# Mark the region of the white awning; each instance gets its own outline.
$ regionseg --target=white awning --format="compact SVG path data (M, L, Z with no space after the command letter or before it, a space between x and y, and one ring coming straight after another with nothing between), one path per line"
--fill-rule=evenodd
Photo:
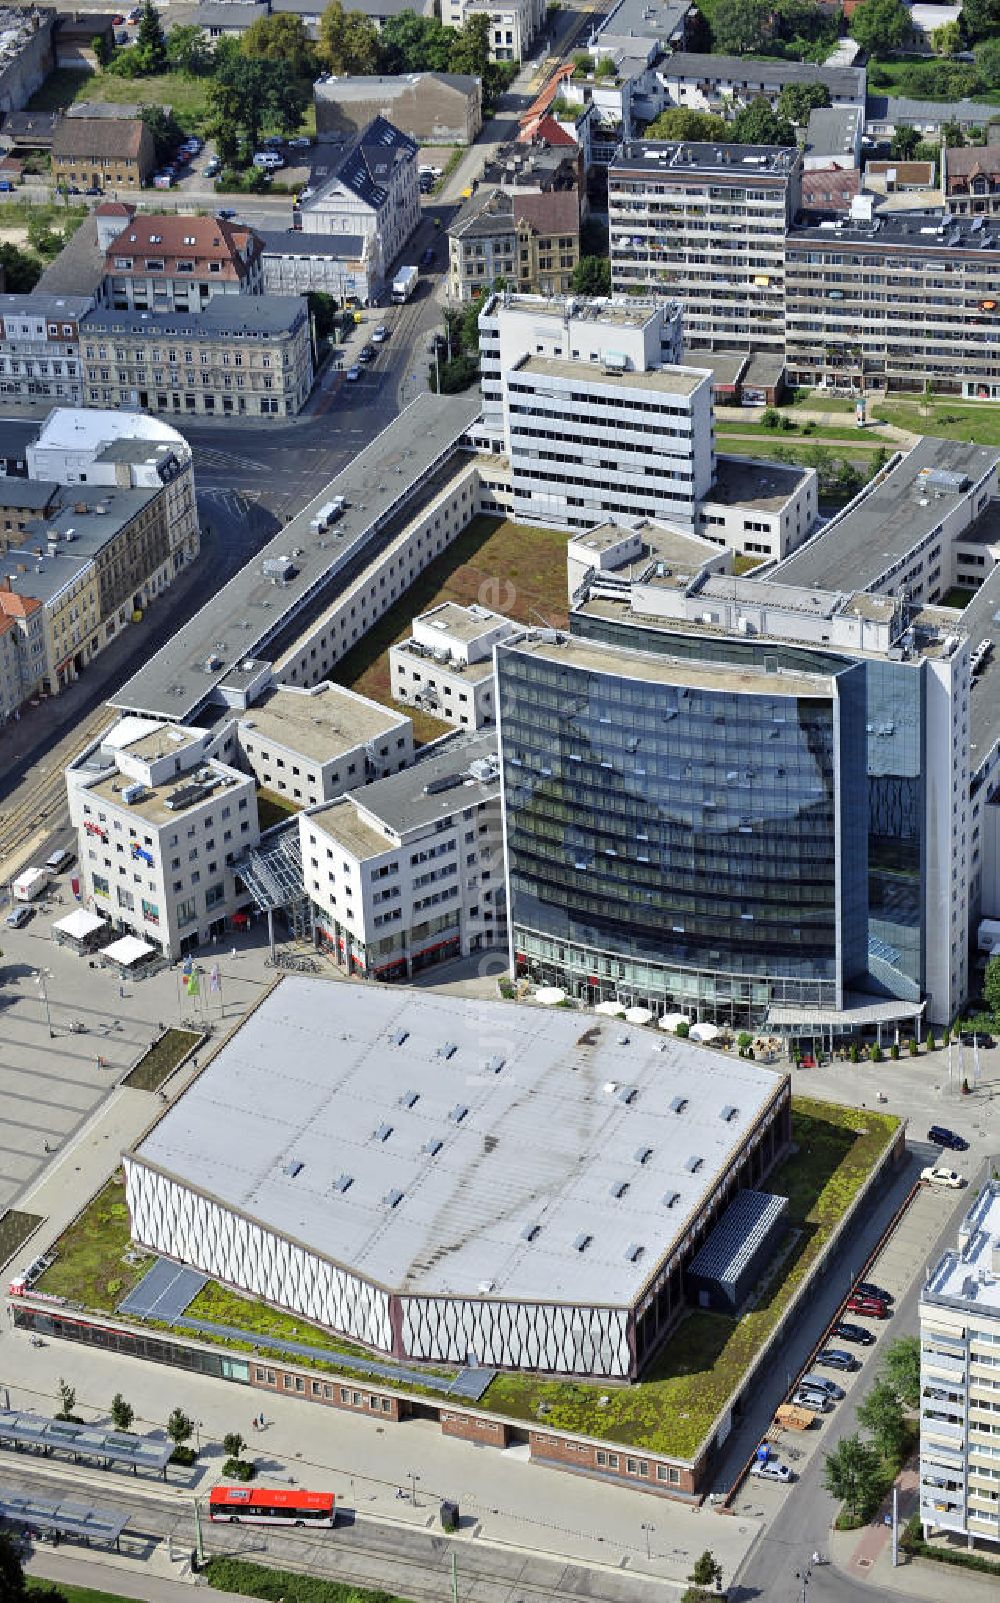
M108 921L100 916L81 907L76 909L66 917L54 922L53 930L76 940L82 940L106 926Z
M101 956L124 967L133 965L142 958L154 952L156 948L135 936L128 934L101 951Z
M594 1012L604 1016L622 1018L625 1014L625 1010L623 1005L617 1002L606 1000L595 1005Z
M676 1012L663 1015L659 1021L659 1028L670 1031L676 1031L678 1024L686 1024L689 1022L686 1014Z
M652 1010L642 1005L635 1005L628 1008L625 1013L626 1022L638 1025L644 1025L650 1023L654 1016Z
M714 1040L722 1033L718 1027L708 1022L701 1022L691 1026L689 1033L689 1039L704 1043Z
M533 1000L539 1004L545 1006L552 1006L557 1005L566 999L566 993L564 989L557 987L542 987L535 991Z

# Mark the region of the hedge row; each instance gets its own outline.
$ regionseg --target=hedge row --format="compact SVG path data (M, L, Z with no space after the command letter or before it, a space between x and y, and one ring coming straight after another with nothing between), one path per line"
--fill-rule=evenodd
M406 1603L393 1595L380 1590L369 1590L350 1584L262 1566L232 1557L217 1557L209 1560L205 1572L211 1585L216 1589L267 1600L271 1603L344 1603Z

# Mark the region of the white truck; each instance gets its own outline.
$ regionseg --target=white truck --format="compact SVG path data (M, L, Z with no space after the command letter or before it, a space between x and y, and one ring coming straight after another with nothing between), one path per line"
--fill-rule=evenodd
M992 956L1000 952L1000 921L986 918L980 921L978 928L978 948L980 952L985 952Z
M419 271L417 265L407 265L400 269L393 281L391 293L392 301L397 304L402 304L409 300L416 288L419 280Z
M33 867L24 871L13 883L13 896L15 901L28 902L35 900L49 887L49 874L44 868Z

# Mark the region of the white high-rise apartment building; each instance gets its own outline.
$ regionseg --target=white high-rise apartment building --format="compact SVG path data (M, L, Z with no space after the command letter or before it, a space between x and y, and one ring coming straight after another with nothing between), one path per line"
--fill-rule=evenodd
M666 141L626 141L607 170L612 282L615 293L656 293L677 298L683 306L687 347L784 350L785 234L799 208L802 160L797 148Z
M556 301L534 296L497 295L488 302L479 321L484 408L479 441L509 459L515 519L525 523L587 529L610 519L627 525L647 519L660 519L692 532L698 501L706 495L716 475L711 376L705 371L679 365L683 329L677 307L667 302L572 298Z
M977 1538L1000 1543L1000 1181L991 1180L969 1209L960 1226L957 1251L946 1251L931 1273L921 1293L919 1309L921 1350L920 1515L925 1532L945 1531L966 1537L971 1548Z

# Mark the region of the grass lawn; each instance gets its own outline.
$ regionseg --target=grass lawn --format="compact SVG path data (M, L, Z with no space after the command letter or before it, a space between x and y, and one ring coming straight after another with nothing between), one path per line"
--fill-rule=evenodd
M735 553L733 567L735 574L739 576L752 572L759 567L764 559L746 554Z
M272 1337L282 1340L303 1342L358 1358L372 1357L364 1349L339 1338L299 1317L286 1314L252 1298L244 1297L217 1282L209 1281L185 1311L185 1316L237 1327L255 1336Z
M197 1032L171 1027L149 1049L124 1079L122 1083L131 1088L154 1091L165 1081L187 1054L202 1038Z
M64 110L77 100L144 105L170 105L185 131L202 132L208 119L208 102L209 78L192 79L179 74L165 74L134 80L103 73L87 73L57 68L31 99L28 109L43 111Z
M855 401L846 397L828 396L821 390L806 390L801 392L796 391L791 402L782 404L782 410L805 409L835 413L853 414L855 410Z
M301 810L288 799L265 788L260 788L257 793L257 799L259 822L262 831L282 822Z
M128 1598L123 1594L113 1594L60 1581L57 1585L57 1590L66 1603L133 1603L132 1599ZM29 1576L25 1576L28 1595L43 1590L47 1591L55 1584L38 1577Z
M339 681L383 704L397 706L413 718L415 737L420 744L438 737L453 726L405 704L394 703L390 693L389 646L409 636L412 617L447 599L465 605L476 601L522 622L538 622L539 612L556 627L567 623L566 532L523 526L483 516L475 518L456 540L424 572L355 648L338 663L334 675Z
M1000 402L975 403L947 397L931 400L929 407L917 396L910 400L894 398L884 402L877 402L874 407L879 419L915 432L967 442L996 446L1000 445Z
M140 1261L133 1263L124 1260L125 1253L140 1252L132 1245L123 1179L111 1178L81 1215L55 1243L56 1260L37 1282L37 1290L79 1302L92 1309L112 1311L141 1279L152 1263L151 1254L142 1254Z
M871 451L883 443L876 440L867 442L851 440L838 444L809 436L804 439L793 434L769 433L762 438L732 439L728 449L728 454L757 458L767 458L780 461L775 455L775 448L780 446L783 453L787 452L789 460L809 466L811 454L818 445L833 458L847 459L867 474L871 472Z
M716 432L723 449L738 454L739 444L725 445L726 440L740 441L745 437L772 441L775 445L803 439L817 443L840 447L856 447L862 450L877 449L886 443L875 434L871 425L864 431L856 430L849 432L841 427L816 424L805 433L808 423L797 425L790 429L767 429L762 424L744 423L716 423Z
M4 1263L17 1252L22 1245L43 1221L43 1216L14 1210L9 1210L0 1215L0 1264Z
M960 587L952 587L941 600L939 605L958 610L964 610L977 592L973 590Z
M878 57L869 62L869 79L872 94L896 96L935 101L951 100L952 96L934 92L918 93L906 87L902 81L908 68L914 66L916 58L912 57L896 59ZM971 99L984 104L984 125L990 118L989 106L1000 104L1000 92L993 90L974 94ZM878 78L879 71L887 75L888 82Z
M767 1180L768 1189L790 1197L789 1228L796 1233L774 1281L764 1292L758 1306L736 1319L712 1312L692 1311L682 1321L643 1380L633 1387L608 1387L606 1383L548 1381L521 1375L499 1375L489 1387L480 1405L498 1413L681 1457L692 1457L806 1275L900 1122L887 1115L797 1097L793 1102L793 1139L798 1149ZM597 1402L602 1393L610 1399L603 1409Z

